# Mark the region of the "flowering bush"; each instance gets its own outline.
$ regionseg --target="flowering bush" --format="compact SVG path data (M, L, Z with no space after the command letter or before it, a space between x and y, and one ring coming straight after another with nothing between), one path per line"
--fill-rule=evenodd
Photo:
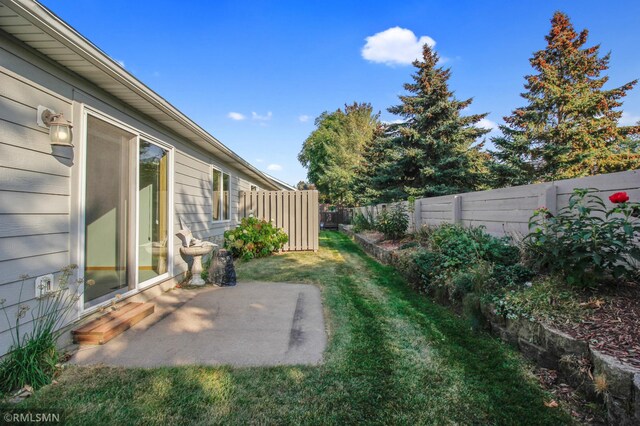
M568 283L576 285L591 286L610 277L616 278L637 279L638 273L636 264L640 259L640 249L637 242L640 237L640 221L635 217L640 210L640 203L630 203L628 194L624 192L615 193L608 198L615 205L608 210L601 198L593 194L597 189L576 189L571 196L567 207L563 208L555 216L547 209L543 207L535 211L529 222L530 233L525 238L526 246L530 254L530 262L540 270L559 274L565 277Z
M629 197L626 192L619 192L612 194L609 198L610 201L615 204L624 203L628 202L629 201Z
M241 224L235 229L224 232L225 244L225 248L231 251L234 256L247 260L254 258L267 256L281 249L288 240L287 234L281 229L277 228L269 222L252 217L242 219Z

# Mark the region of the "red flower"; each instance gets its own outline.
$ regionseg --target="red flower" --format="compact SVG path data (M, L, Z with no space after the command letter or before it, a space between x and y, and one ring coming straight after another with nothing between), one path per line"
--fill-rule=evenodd
M623 203L628 201L629 197L627 193L625 192L619 192L612 194L609 198L609 200L613 203Z

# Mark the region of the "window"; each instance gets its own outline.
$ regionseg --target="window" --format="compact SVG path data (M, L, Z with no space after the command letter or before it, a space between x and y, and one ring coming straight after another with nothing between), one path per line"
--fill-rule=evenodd
M229 174L223 172L215 169L212 170L212 186L213 190L212 197L212 220L217 221L230 220L230 178Z

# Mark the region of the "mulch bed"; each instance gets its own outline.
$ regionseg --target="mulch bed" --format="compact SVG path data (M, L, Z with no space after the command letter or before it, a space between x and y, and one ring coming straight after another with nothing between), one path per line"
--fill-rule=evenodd
M569 385L558 380L558 373L554 370L543 368L537 368L534 372L540 383L546 390L550 392L554 399L544 403L550 407L558 406L558 402L569 412L576 422L580 424L593 426L598 425L606 425L606 414L602 408L587 402L580 393L574 388Z
M398 250L404 245L410 242L416 241L410 237L406 237L402 239L398 240L387 240L381 232L372 230L367 230L359 233L359 235L363 236L371 241L375 241L376 245L387 250Z
M621 283L619 285L586 295L583 303L590 308L590 313L581 321L577 323L571 323L553 324L558 328L578 339L588 341L593 348L616 358L625 364L640 368L640 285L631 283Z

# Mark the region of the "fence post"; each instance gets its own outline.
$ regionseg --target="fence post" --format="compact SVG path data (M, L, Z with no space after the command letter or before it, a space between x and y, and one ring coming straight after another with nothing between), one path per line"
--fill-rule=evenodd
M457 224L461 223L461 218L462 196L457 195L453 197L452 204L452 214L453 224Z
M544 186L542 191L539 197L539 207L543 206L547 208L551 214L556 215L557 213L557 186L553 183Z
M416 232L420 229L421 225L421 200L417 198L414 202L414 231Z

